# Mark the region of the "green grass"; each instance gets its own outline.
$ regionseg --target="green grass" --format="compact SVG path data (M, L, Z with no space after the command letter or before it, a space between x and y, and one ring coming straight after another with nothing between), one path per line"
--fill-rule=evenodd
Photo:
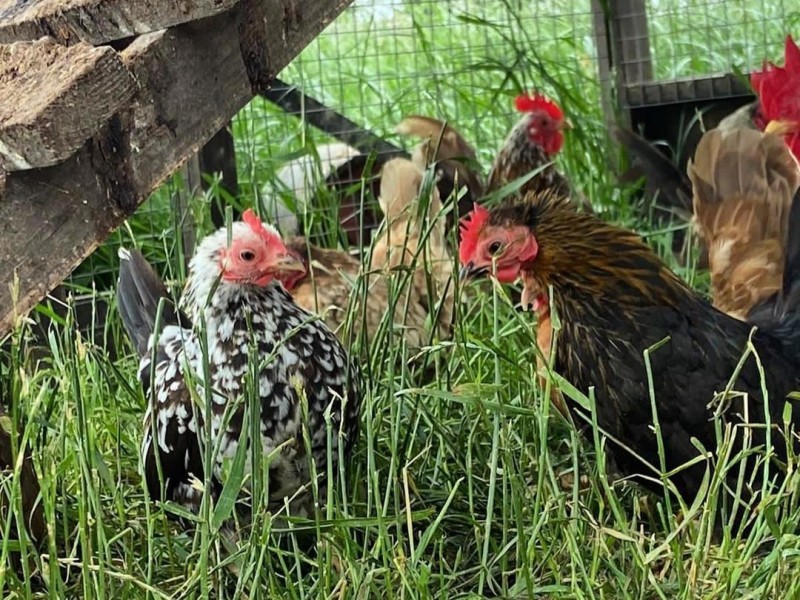
M114 311L112 294L118 244L140 246L168 280L182 280L184 260L178 240L183 217L172 209L169 188L164 188L75 275L73 289L94 303L111 302L111 314L98 331L79 333L70 316L55 317L37 353L27 324L19 328L1 356L2 403L24 427L18 434L32 445L50 537L39 555L5 533L0 548L0 589L4 598L110 598L255 598L784 598L800 597L795 509L778 522L777 508L794 504L795 472L787 481L788 490L764 500L749 538L712 540L709 533L720 481L709 481L708 503L683 508L690 517L681 522L658 498L608 476L601 438L582 438L551 409L535 379L535 324L529 316L513 312L499 289L487 294L474 290L460 306L453 341L437 341L424 353L438 373L433 382L423 382L397 339L377 344L361 356L368 381L359 443L345 478L319 523L293 525L320 530L319 541L311 553L299 550L300 539L273 531L278 525L265 511L256 515L254 530L231 559L208 518L191 534L166 518L168 509L148 502L140 476L138 450L145 404L136 377L137 364ZM385 12L368 21L363 12L344 15L336 27L313 43L283 76L385 136L405 114L416 112L454 119L487 166L513 120L509 102L518 89L536 85L557 97L578 127L571 133L559 164L609 219L639 229L666 259L671 234L635 219L631 190L619 189L611 172L590 40L591 22L584 5L565 1L532 3L494 0L437 5L411 2L397 10L390 30ZM326 138L255 99L234 122L244 205L250 205L284 159ZM201 233L208 230L208 197L195 203L191 214ZM708 277L691 266L678 271L700 289L706 289ZM15 501L19 493L15 476L1 476L0 485ZM24 571L11 568L10 552L22 549ZM671 43L694 44L692 36L675 33ZM706 73L702 64L686 64L689 73ZM776 25L777 42L769 48L780 48L784 30ZM449 23L446 36L432 24ZM718 60L708 70L727 68ZM0 519L4 532L11 519ZM668 28L663 20L650 26Z

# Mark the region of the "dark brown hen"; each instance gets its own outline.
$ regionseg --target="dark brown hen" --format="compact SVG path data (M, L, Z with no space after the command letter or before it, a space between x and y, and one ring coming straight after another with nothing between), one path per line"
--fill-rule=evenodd
M716 457L715 411L728 425L742 425L744 415L757 426L748 429L754 445L766 444L765 421L772 422L771 437L778 459L786 457L787 446L782 430L784 406L790 392L800 388L800 360L786 350L780 335L757 331L751 341L766 374L767 404L754 355L747 358L732 385L733 392L721 399L747 347L752 327L717 310L680 280L636 234L574 210L563 198L541 195L526 197L523 203L505 204L490 211L478 208L463 229L460 259L465 271L474 275L494 270L499 280L509 282L521 277L525 285L523 300L545 318L549 313L547 291L551 285L553 306L563 322L555 358L555 370L585 394L594 387L597 421L602 430L633 452L614 444L609 445L618 468L651 488L660 489L658 470L659 458L644 355L648 347L657 412L664 449L665 467L674 486L689 501L699 492L707 462L701 459L684 469L678 468L700 456L695 440ZM733 452L742 448L743 428L736 428ZM800 412L795 408L790 426L798 428ZM573 414L584 412L571 400L568 405ZM754 493L745 483L744 497ZM797 307L787 307L790 315Z

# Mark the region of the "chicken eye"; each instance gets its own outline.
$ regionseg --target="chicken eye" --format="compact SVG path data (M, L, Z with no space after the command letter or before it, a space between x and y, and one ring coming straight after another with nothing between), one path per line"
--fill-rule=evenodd
M240 259L246 262L250 262L255 259L255 253L249 250L245 250L241 252L240 253Z
M488 252L493 256L497 256L501 252L503 248L503 244L499 241L495 241L490 244L488 248Z

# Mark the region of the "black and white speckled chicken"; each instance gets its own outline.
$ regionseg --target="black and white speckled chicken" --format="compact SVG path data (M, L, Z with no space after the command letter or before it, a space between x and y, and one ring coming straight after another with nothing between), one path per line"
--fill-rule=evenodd
M248 435L243 425L249 371L257 372L257 381L249 384L258 389L260 404L260 439L264 455L286 444L269 465L270 505L292 495L311 479L302 430L306 429L321 488L329 467L336 473L341 443L344 457L351 451L357 433L360 386L359 376L333 332L295 304L283 287L280 279L302 267L287 250L276 230L261 223L252 211L245 211L242 222L233 223L230 242L225 227L203 239L190 264L190 277L180 304L185 313L172 306L164 285L139 252L121 251L120 279L117 295L121 318L141 358L139 376L149 401L142 446L144 473L151 497L175 501L196 512L202 498L201 486L192 483L194 478L204 481L203 450L209 442L216 451L212 468L213 493L220 493L223 460L234 457L242 435ZM160 299L164 299L160 327L155 326ZM294 514L301 513L306 504L292 504ZM324 416L329 410L331 423L330 439ZM207 353L203 352L201 329L206 335ZM307 398L307 416L301 405L301 396ZM210 418L210 440L206 435L206 418ZM160 476L156 460L160 460L163 485Z

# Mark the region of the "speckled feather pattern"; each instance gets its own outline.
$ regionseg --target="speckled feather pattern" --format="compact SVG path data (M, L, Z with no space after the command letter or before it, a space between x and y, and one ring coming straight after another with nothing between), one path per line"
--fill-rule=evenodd
M488 178L487 189L488 194L495 191L552 161L556 158L547 154L541 147L530 140L528 133L530 116L525 114L512 129L504 142L502 147L494 161ZM523 185L517 194L522 195L531 192L542 192L546 190L551 190L568 198L572 190L568 180L551 164Z
M146 354L140 362L140 377L151 402L146 415L142 450L150 494L159 497L159 483L155 462L155 451L160 455L168 498L197 510L202 495L190 484L190 476L203 480L201 443L219 444L212 475L218 479L223 460L235 455L242 429L246 373L253 368L251 360L258 360L258 390L261 406L261 444L265 455L288 440L295 440L270 463L270 498L278 501L309 481L307 460L301 435L303 423L299 390L304 392L308 402L307 422L312 451L318 474L326 474L328 435L324 414L330 410L333 472L337 472L339 441L345 444L345 455L351 448L357 433L360 379L335 335L320 321L296 305L277 281L262 287L221 282L214 288L213 256L204 256L202 244L192 264L192 273L182 304L194 324L193 330L172 325L164 328L157 342L151 388L151 353ZM209 373L205 373L198 323L204 323L207 341ZM203 410L206 380L211 382L211 409ZM211 439L205 440L205 419L210 419ZM192 391L202 401L194 402Z

